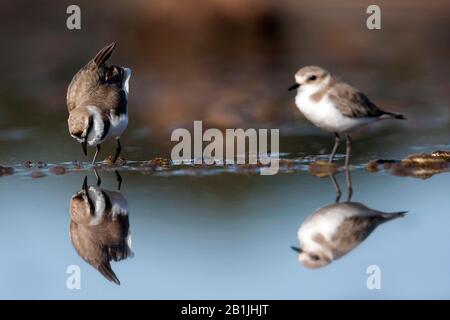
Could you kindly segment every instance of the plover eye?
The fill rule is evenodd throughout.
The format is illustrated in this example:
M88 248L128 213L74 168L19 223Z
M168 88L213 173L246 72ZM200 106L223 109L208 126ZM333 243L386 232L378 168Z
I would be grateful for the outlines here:
M312 75L308 77L308 81L313 81L317 79L317 76L316 75Z
M318 255L310 255L310 257L313 261L317 261L321 259L320 258Z

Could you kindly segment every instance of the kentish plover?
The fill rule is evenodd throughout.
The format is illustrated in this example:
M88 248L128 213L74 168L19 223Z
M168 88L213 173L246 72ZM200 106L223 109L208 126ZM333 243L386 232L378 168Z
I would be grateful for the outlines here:
M92 162L94 164L100 149L100 145L108 138L115 138L117 141L117 146L114 158L115 163L121 151L120 137L128 125L128 118L127 107L129 88L129 81L131 74L131 69L112 65L110 66L106 64L115 47L115 43L112 43L99 51L94 58L87 63L73 78L68 88L67 95L67 102L69 113L68 125L71 136L81 143L85 155L87 155L86 145L96 146L96 152Z
M70 203L70 212L71 216L70 229L70 237L73 245L77 252L83 259L94 267L107 279L117 284L121 284L119 280L112 269L110 263L112 260L117 261L124 260L133 255L131 248L131 237L129 229L128 203L121 193L102 189L96 186L87 186L87 179L85 179L81 190L72 196Z
M300 69L295 75L296 83L288 89L293 90L298 89L295 101L298 108L304 115L304 116L316 126L324 130L335 134L335 143L329 158L329 162L332 163L340 141L340 135L345 133L347 142L345 166L348 168L351 145L350 133L355 130L365 125L384 119L406 119L402 114L384 111L380 109L368 99L366 95L359 91L355 88L339 79L322 68L315 66L307 66Z
M302 264L309 268L319 268L329 264L334 260L341 257L346 254L367 238L376 227L385 222L404 216L405 211L390 213L383 212L371 209L360 203L354 202L346 202L333 204L318 209L302 223L298 231L298 238L300 242L300 248L292 247L292 249L299 253L299 259Z

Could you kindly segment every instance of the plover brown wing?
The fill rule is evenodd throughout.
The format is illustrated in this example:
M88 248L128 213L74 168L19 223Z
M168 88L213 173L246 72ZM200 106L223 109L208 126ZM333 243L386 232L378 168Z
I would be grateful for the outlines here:
M402 217L405 215L405 211L390 213L375 211L359 203L348 203L351 205L358 208L362 213L369 212L369 214L365 214L348 217L344 219L337 229L331 240L332 243L335 250L335 259L347 253L367 238L379 225L388 221Z
M67 103L69 112L76 108L77 106L81 106L86 104L90 98L95 97L94 91L98 85L105 83L106 74L108 69L106 66L106 62L112 54L117 43L114 42L103 48L82 68L76 73L68 87L67 96Z
M344 116L352 118L362 118L367 117L371 118L390 117L398 119L406 119L402 114L384 111L372 102L366 95L350 85L341 81L336 81L329 92L329 97L330 99Z

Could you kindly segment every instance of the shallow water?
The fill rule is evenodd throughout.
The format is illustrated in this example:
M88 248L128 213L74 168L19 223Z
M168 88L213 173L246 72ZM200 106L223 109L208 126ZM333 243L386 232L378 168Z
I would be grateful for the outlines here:
M450 175L443 173L426 180L394 176L384 171L373 173L366 171L365 164L375 158L400 159L408 154L446 148L445 128L428 135L426 141L419 141L407 131L389 131L383 136L377 134L355 142L352 176L354 191L352 201L359 202L373 209L389 212L408 211L406 216L379 226L358 246L342 257L320 269L307 269L298 260L298 255L289 247L298 246L297 231L306 218L318 208L335 202L335 190L329 178L318 178L309 173L307 163L301 163L292 170L285 170L274 176L261 176L256 172L212 170L198 171L194 174L182 170L170 173L133 171L120 167L123 183L120 191L128 203L130 233L134 257L110 264L121 283L120 287L107 280L77 254L69 236L70 215L69 204L72 196L81 190L86 174L90 185L95 185L95 174L89 169L58 175L51 173L52 162L43 168L25 168L18 159L48 159L68 167L71 159L81 158L81 149L69 138L53 138L54 144L30 135L25 142L1 141L2 150L15 150L1 155L1 164L15 167L16 174L0 177L1 212L0 234L4 259L0 267L0 298L60 298L67 299L90 298L210 299L223 298L243 299L356 298L449 298L450 283L446 280L450 263L450 235L447 231L450 224L448 188ZM282 136L281 149L284 158L296 158L302 155L326 152L333 139L314 130L312 135ZM154 154L167 154L167 149L160 147L150 152L139 140L129 138L123 153L137 155L147 160ZM80 266L81 273L81 290L69 290L65 284L69 275L65 270L72 265ZM367 289L367 267L375 264L381 268L381 290ZM104 190L117 190L116 176L112 170L99 170ZM337 178L343 190L342 202L346 198L344 174L338 174ZM32 179L33 171L42 171L46 175L39 179ZM65 144L57 139L69 140Z

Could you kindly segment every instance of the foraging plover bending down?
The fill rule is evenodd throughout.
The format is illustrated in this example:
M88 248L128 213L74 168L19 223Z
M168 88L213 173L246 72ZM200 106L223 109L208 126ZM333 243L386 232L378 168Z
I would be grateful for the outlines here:
M96 152L91 164L94 164L100 149L100 145L108 138L115 138L117 141L117 147L113 162L115 163L121 151L120 136L126 128L128 124L128 118L127 107L129 88L129 81L131 74L131 69L112 65L110 66L106 64L114 49L116 44L112 43L99 51L94 58L87 63L73 78L68 88L67 95L67 103L69 112L68 125L71 136L77 140L82 146L84 154L87 155L86 146L96 146Z
M347 142L345 166L348 168L351 145L350 133L355 130L365 125L376 122L383 119L406 119L402 114L384 111L380 109L368 99L366 95L336 77L320 67L314 66L307 66L300 69L295 75L296 82L288 91L298 89L295 101L298 108L304 115L304 116L316 126L324 130L335 134L335 143L329 158L329 162L332 162L340 142L340 135L345 133Z
M300 247L290 247L295 251L299 253L299 259L302 264L309 268L319 268L329 264L336 259L341 257L349 252L368 237L379 225L405 215L406 211L388 213L371 209L360 203L354 202L346 202L333 204L318 209L302 223L298 231L298 238L300 242Z

